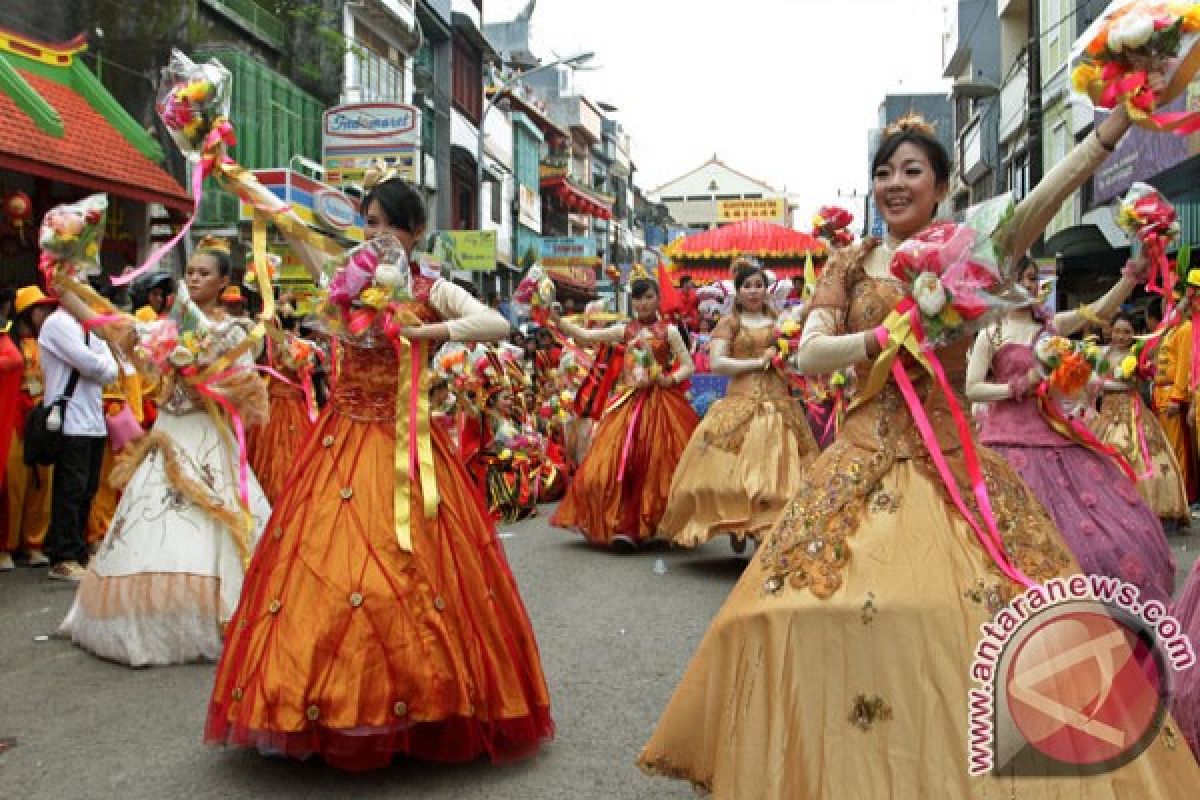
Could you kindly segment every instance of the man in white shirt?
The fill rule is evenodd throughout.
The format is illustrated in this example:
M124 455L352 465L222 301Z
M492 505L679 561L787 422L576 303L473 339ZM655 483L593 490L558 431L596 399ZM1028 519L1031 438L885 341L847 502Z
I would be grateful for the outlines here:
M97 490L107 433L102 396L103 388L118 377L118 365L102 337L87 334L74 316L60 308L52 313L43 324L38 340L45 385L43 403L49 406L65 395L73 371L78 371L79 377L72 396L67 403L62 422L64 444L62 452L54 467L50 525L45 544L45 553L51 563L49 578L77 582L82 579L88 555L85 534L91 503Z

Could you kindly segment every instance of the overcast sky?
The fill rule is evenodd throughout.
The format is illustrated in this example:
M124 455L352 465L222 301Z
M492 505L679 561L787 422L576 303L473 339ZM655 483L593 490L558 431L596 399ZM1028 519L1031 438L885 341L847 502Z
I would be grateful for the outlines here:
M801 226L818 204L831 201L838 190L866 190L866 135L878 116L878 107L886 92L943 90L948 84L942 80L942 41L948 4L956 8L954 0L735 0L539 0L533 19L534 52L544 60L594 50L597 70L577 73L577 82L591 98L618 106L617 116L632 135L638 185L647 191L700 165L715 153L729 165L795 195ZM526 0L484 0L485 22L513 17Z

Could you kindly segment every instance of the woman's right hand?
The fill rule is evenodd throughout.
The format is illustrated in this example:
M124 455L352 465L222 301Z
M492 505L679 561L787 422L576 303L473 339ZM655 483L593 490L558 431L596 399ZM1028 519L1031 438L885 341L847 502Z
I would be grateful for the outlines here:
M762 357L763 363L763 369L770 367L776 360L780 353L779 348L775 346L772 346L767 348Z

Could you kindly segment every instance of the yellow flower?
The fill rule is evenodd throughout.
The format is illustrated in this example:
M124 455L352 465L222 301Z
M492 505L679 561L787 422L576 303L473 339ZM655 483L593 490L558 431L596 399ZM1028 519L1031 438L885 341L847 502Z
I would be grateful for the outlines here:
M820 214L815 214L812 220L812 224L813 228L818 229L825 227L826 222Z
M93 241L88 244L85 248L85 258L90 260L95 259L98 254L98 245Z
M360 299L363 304L369 307L379 310L387 306L390 300L390 295L387 290L377 287L371 287L364 290L360 295Z
M1170 14L1177 16L1182 19L1182 30L1186 33L1200 32L1200 3L1192 3L1174 3L1168 6L1168 10Z
M832 374L831 383L834 386L844 386L846 382L846 376L844 372L838 371Z
M939 315L941 322L948 327L957 327L963 325L963 319L960 313L948 303L943 309Z
M1128 355L1120 362L1119 369L1122 377L1127 378L1133 376L1137 368L1137 358L1132 355Z
M1073 88L1078 92L1086 94L1093 83L1101 78L1101 70L1095 66L1090 64L1079 64L1072 72L1071 79Z
M1092 359L1097 358L1101 350L1098 346L1090 342L1089 344L1085 345L1084 352L1085 357Z
M183 333L180 339L180 343L186 348L193 353L198 352L199 348L199 342L197 337L193 331Z
M511 460L513 457L513 452L509 449L505 448L499 453L498 458L505 461Z

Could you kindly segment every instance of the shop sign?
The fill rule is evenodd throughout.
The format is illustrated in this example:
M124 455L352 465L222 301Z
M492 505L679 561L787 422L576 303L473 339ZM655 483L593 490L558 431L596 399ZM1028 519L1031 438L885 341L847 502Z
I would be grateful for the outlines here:
M717 208L717 220L724 223L737 222L754 219L781 222L785 220L786 214L785 201L781 198L768 198L764 199L740 199L718 200L716 204Z
M487 231L469 230L465 231L442 231L438 233L433 255L454 270L475 271L493 271L496 267L497 254L496 231Z
M595 267L600 261L597 255L596 240L591 237L541 237L541 262L547 266L574 267Z
M323 116L323 160L327 178L331 184L361 183L365 172L374 162L383 161L396 169L401 177L409 181L416 181L415 164L420 145L420 110L412 105L389 103L355 103L330 108Z

